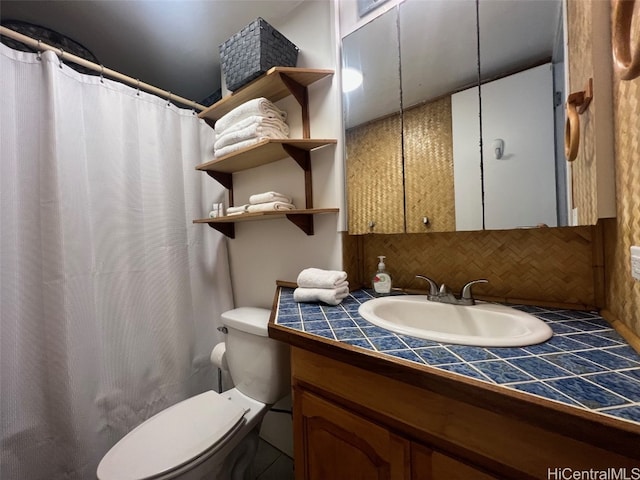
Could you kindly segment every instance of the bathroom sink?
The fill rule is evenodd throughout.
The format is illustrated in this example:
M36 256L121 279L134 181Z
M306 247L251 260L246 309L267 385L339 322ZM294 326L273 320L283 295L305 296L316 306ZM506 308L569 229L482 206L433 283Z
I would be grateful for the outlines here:
M548 340L552 335L552 331L548 325L541 320L529 314L504 305L485 303L467 306L448 304L430 301L426 295L408 295L377 298L364 302L359 308L359 314L373 324L397 333L447 343L488 347L516 347L536 344Z

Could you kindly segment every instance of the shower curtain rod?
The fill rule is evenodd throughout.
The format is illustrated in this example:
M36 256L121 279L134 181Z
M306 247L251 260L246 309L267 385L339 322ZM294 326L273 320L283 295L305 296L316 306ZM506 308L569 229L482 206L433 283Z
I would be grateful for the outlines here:
M5 27L0 26L0 34L21 42L26 44L38 51L47 50L53 51L62 59L69 60L77 64L98 72L103 76L105 75L134 87L138 88L165 98L169 101L175 101L201 111L208 107L172 93L123 74L119 72L94 63L67 52L60 48L54 47Z

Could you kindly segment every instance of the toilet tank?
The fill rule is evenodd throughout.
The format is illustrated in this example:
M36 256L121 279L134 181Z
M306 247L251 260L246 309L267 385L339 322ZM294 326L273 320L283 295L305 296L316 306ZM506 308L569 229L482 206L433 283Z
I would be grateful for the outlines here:
M289 346L268 337L268 323L271 311L266 309L250 307L242 307L222 313L222 324L227 327L226 344L226 358L231 376L236 389L249 397L266 404L272 404L290 393L290 367Z

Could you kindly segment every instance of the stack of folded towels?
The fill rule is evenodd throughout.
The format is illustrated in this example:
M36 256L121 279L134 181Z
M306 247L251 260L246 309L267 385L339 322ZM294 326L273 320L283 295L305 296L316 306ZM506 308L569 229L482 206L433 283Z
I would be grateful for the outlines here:
M349 295L347 276L345 271L325 270L314 268L307 268L300 272L297 279L298 288L294 289L294 300L297 302L323 302L330 305L338 305L345 298Z
M249 199L249 204L231 207L227 208L227 215L236 215L244 213L249 213L279 210L290 210L295 209L295 205L292 202L292 198L284 194L272 191L251 195Z
M286 112L282 111L266 98L260 97L244 103L232 110L216 121L215 128L216 140L214 146L214 157L219 158L257 143L268 138L278 139L289 138L289 128L285 121L287 117Z

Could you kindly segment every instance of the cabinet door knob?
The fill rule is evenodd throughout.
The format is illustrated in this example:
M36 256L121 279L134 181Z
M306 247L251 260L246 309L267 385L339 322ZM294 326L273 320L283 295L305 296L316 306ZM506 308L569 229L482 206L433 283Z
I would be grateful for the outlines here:
M374 221L370 221L368 225L369 227L369 229L373 229L375 227L375 223Z
M430 224L430 222L429 217L425 216L422 217L422 222L425 226L429 226Z

